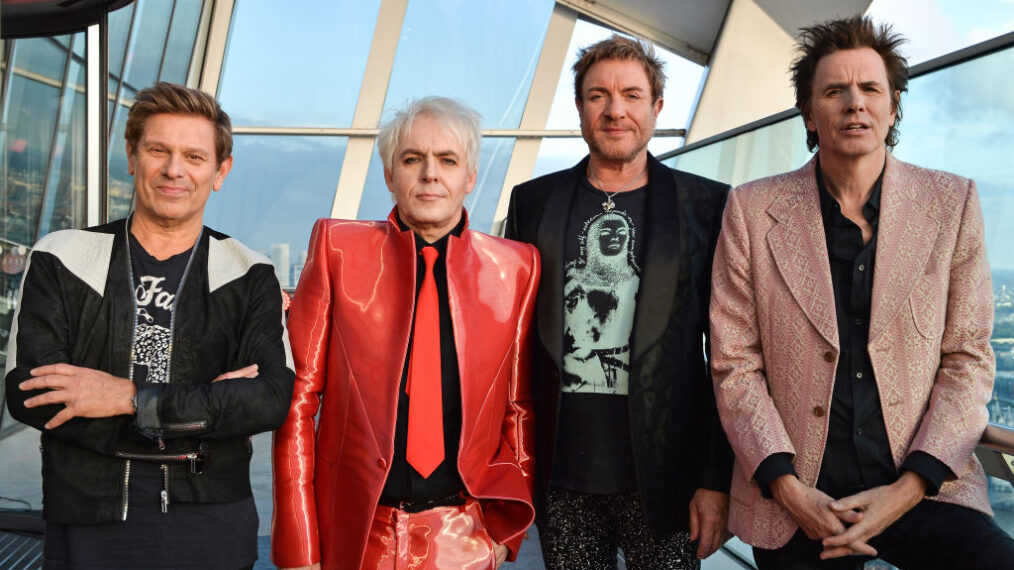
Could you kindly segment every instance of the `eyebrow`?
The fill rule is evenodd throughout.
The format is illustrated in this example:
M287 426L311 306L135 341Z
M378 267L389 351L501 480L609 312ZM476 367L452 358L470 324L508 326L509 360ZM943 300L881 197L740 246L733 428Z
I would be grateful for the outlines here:
M452 157L457 158L460 156L459 152L452 150L442 150L433 152L434 155L440 157ZM409 147L409 148L404 149L399 153L399 157L403 157L410 154L414 154L419 155L426 154L426 152Z
M847 87L853 83L850 82L833 82L824 86L823 90L826 91L830 89L842 89ZM872 80L870 81L865 81L857 83L861 87L876 87L880 88L883 85L878 81Z
M182 152L190 154L200 154L206 156L210 156L213 151L199 147L186 147L182 149ZM150 139L143 141L143 146L146 148L153 146L169 147L169 144L156 139Z

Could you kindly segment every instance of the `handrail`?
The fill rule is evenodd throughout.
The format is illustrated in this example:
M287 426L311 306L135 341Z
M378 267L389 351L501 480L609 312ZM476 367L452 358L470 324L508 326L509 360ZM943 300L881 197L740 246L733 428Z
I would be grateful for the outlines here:
M989 423L983 433L981 437L978 445L993 451L1014 455L1014 429L994 423Z

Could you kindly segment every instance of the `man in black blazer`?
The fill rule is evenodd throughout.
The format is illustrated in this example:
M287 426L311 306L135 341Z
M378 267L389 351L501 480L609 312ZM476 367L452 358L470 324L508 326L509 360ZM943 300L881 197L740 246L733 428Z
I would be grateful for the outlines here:
M622 548L628 569L696 568L725 541L732 453L718 420L706 356L711 263L729 186L668 168L646 152L662 102L664 75L650 45L616 35L582 50L574 67L576 102L590 155L573 168L550 174L517 186L512 195L504 236L536 245L541 253L543 274L537 305L537 329L532 386L535 403L537 518L546 566L551 570L615 568L618 548Z

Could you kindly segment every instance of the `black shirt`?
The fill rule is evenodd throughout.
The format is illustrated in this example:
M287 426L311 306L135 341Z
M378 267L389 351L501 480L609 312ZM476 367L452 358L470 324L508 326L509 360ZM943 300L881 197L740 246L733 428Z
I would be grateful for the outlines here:
M457 466L462 419L461 398L461 386L447 290L446 251L449 235L460 237L465 225L465 216L450 233L431 244L414 234L417 257L416 288L416 300L425 275L425 264L420 253L423 247L432 246L438 250L439 255L434 263L433 272L438 297L440 337L442 402L443 406L444 460L427 478L423 478L406 460L409 400L405 389L413 339L410 340L400 383L394 450L391 466L382 494L381 503L388 504L403 502L424 502L447 498L465 490ZM402 231L411 231L400 219L399 224Z
M570 209L565 242L564 327L564 349L555 452L550 485L585 493L616 494L637 491L630 427L628 389L630 365L630 339L640 280L648 186L612 195L613 209L605 211L606 194L585 180L581 182Z
M860 227L843 215L839 202L826 190L818 160L816 171L822 217L834 293L840 350L829 415L828 439L816 487L832 497L840 498L874 487L893 483L899 476L894 464L868 349L870 311L873 286L883 174L883 170L861 211L873 230L871 239L864 244ZM927 480L927 495L935 494L950 471L943 463L924 452L918 451L911 454L901 466L901 470L912 470ZM781 475L794 473L789 454L775 454L762 461L755 475L764 495L770 498L769 483Z

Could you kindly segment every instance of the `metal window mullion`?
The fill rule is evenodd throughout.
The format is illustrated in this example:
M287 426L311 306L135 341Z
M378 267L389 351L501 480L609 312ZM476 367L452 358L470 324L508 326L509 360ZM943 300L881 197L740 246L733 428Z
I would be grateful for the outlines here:
M71 36L66 47L58 44L61 50L66 50L66 58L63 73L63 80L59 89L59 97L51 140L42 187L42 192L37 215L34 241L38 241L41 237L42 218L44 211L47 196L50 190L50 183L52 179L55 157L60 128L60 121L64 106L72 61L73 46L76 34Z
M202 3L201 14L197 25L194 30L193 47L191 56L186 75L185 84L189 87L197 88L200 77L200 71L203 67L205 56L205 49L207 45L213 6L213 0L204 0Z
M173 27L175 23L175 14L178 4L178 0L174 0L169 15L169 23L168 23L163 43L163 47L160 59L158 71L156 75L157 81L162 81L162 73L169 44Z
M506 217L509 204L510 193L514 185L530 178L536 162L542 139L557 136L580 137L580 131L544 131L551 109L555 91L563 73L568 49L577 18L577 12L560 4L556 4L553 9L529 92L524 112L516 136L527 130L544 129L535 136L516 139L505 175L490 231L496 234L501 221Z
M8 96L9 92L10 83L12 75L15 46L15 42L12 40L1 40L5 48L3 53L4 63L2 78L2 94L5 98ZM10 49L6 49L8 45Z
M221 75L223 69L231 23L235 4L234 0L215 0L212 10L204 47L203 62L198 85L201 90L217 97Z
M113 112L108 118L106 141L106 147L110 144L113 133L114 123L118 113L124 84L126 80L126 66L128 57L130 53L130 47L135 23L138 17L140 10L140 2L136 2L132 9L131 20L125 38L125 44L117 84L117 90L114 99ZM108 39L108 11L103 19L104 27L107 30L106 35ZM108 68L105 74L107 82L109 77Z
M380 121L408 4L408 0L382 0L378 11L378 15L352 125L353 128L375 129ZM331 217L353 219L357 216L363 193L371 157L375 143L375 136L369 137L351 137L348 142L332 204Z

